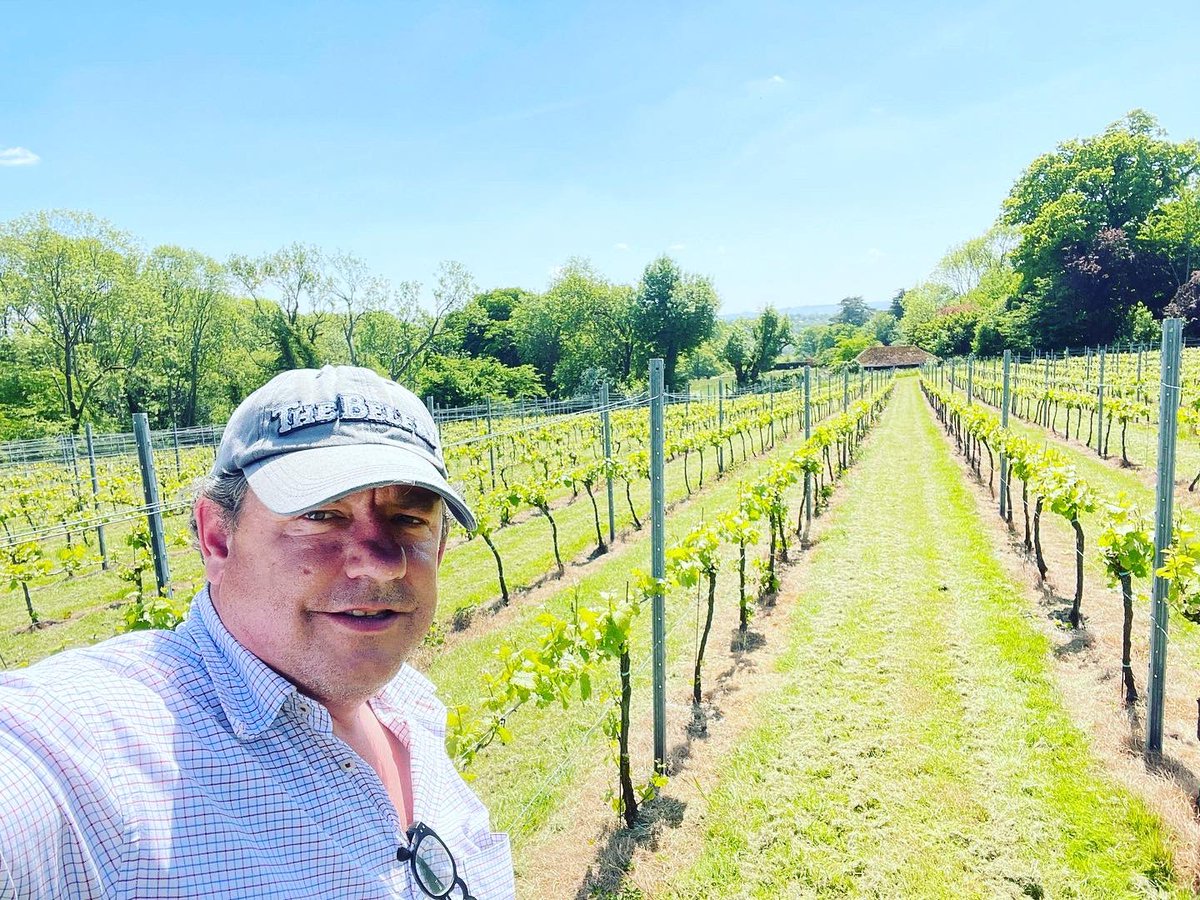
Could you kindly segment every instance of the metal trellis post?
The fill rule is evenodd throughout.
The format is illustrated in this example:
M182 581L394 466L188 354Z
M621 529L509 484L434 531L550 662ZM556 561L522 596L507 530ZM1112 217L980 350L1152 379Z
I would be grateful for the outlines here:
M601 384L600 389L600 399L602 410L603 451L606 462L606 472L609 536L610 545L615 541L615 535L614 487L611 465L608 461L612 458L611 439L611 428L609 410L609 390L607 384Z
M1010 398L1010 373L1012 357L1011 350L1005 349L1003 356L1002 399L1001 404L1001 427L1006 429L1008 425ZM1008 513L1007 503L1008 493L1008 480L1009 476L1007 455L1003 450L1000 454L1000 504L999 508L1001 518L1006 518Z
M1180 393L1182 321L1176 317L1163 320L1158 458L1156 497L1154 572L1163 566L1164 555L1172 540L1176 432ZM1160 755L1162 744L1168 614L1168 583L1166 579L1155 575L1152 587L1151 611L1150 658L1147 693L1146 752Z
M490 398L487 400L486 415L486 432L488 436L488 447L490 478L491 488L495 491L496 485L495 451L493 442L491 438L493 431L492 402Z
M718 432L722 431L724 426L724 389L723 382L719 380L717 386L718 426ZM724 471L723 446L719 441L717 451L718 471L723 474Z
M85 437L88 456L93 497L93 506L98 514L100 510L99 491L92 427L88 422L85 426ZM109 563L106 544L104 526L101 520L96 526L102 569L107 570Z
M650 431L651 519L651 574L659 589L654 590L652 615L653 693L653 730L655 771L664 771L666 756L666 660L665 635L665 594L661 588L665 577L665 560L664 405L664 360L653 358L650 362Z
M806 365L804 371L804 397L803 414L804 436L806 442L811 439L812 434L811 419L811 367ZM811 519L813 498L812 497L811 473L806 469L804 474L805 482L805 494L806 506L805 513L806 521Z
M157 584L159 594L171 596L169 565L166 548L158 486L147 413L135 413L133 422L143 486Z

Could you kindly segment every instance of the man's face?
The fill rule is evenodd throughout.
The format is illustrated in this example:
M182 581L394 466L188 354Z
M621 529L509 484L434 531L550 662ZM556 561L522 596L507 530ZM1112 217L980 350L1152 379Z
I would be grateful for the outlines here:
M297 516L276 516L249 490L233 531L222 523L213 503L197 510L201 544L214 604L227 630L256 656L319 701L336 704L360 702L374 695L397 671L431 626L437 602L437 572L444 547L442 501L436 494L419 488L392 486L361 491Z

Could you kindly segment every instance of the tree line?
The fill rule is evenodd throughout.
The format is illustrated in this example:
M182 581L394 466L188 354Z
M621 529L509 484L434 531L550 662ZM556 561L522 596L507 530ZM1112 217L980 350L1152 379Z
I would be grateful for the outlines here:
M712 346L719 297L708 278L684 271L666 255L648 263L637 285L616 284L582 260L570 259L543 293L508 287L481 292L465 265L443 261L428 289L417 281L389 282L352 254L296 243L257 257L235 254L223 262L178 246L159 246L147 252L129 235L90 213L41 210L0 225L0 440L82 430L84 423L124 431L133 412L147 412L154 427L187 426L223 421L242 398L277 372L297 367L343 364L367 365L446 406L485 400L574 395L593 391L602 383L634 390L644 384L647 359L663 357L668 385L675 386L688 374L718 365Z
M1157 341L1163 315L1180 315L1187 321L1189 336L1200 334L1200 145L1194 140L1173 143L1151 114L1136 109L1097 135L1066 141L1034 160L1013 184L994 226L985 233L950 249L926 280L898 292L894 299L895 339L916 344L940 356L971 353L991 355L1007 348L1020 352Z

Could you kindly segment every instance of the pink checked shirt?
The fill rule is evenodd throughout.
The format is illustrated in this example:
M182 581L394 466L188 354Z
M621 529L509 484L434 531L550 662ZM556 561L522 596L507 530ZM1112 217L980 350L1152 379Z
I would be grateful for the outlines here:
M334 734L329 714L236 642L219 620L206 591L200 591L180 629L124 635L87 649L65 652L20 672L0 674L0 900L19 898L425 898L396 851L408 843L391 802L375 771ZM487 812L454 769L444 749L445 711L428 680L407 665L371 704L379 718L411 750L414 820L427 824L448 844L465 884L479 900L509 900L515 894L508 836L491 832Z

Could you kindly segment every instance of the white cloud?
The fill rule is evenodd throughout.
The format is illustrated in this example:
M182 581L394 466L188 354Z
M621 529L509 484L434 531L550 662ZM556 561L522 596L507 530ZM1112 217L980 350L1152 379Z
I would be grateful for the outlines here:
M630 250L630 246L626 243L622 242L617 242L619 243L614 244L613 249L619 251L625 252Z
M787 80L779 74L774 74L768 77L752 80L746 83L745 87L750 94L758 96L764 95L768 93L780 90L788 84Z
M681 251L686 249L686 244L682 243L674 243L668 246L668 250L673 251Z
M13 148L0 149L0 166L17 166L32 165L38 163L40 158L31 151L23 147L11 147Z

